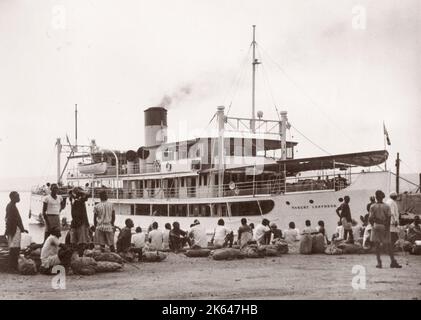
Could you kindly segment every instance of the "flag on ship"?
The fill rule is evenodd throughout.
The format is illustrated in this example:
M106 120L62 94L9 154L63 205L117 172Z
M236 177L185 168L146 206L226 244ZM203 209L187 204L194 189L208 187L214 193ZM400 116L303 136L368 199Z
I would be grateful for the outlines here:
M384 135L386 139L387 143L387 145L391 145L391 144L390 140L389 135L384 122L383 123Z

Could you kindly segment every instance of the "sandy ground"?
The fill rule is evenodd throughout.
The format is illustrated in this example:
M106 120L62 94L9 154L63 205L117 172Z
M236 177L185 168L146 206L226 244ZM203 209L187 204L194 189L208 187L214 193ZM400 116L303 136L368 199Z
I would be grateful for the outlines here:
M210 258L188 258L181 254L176 255L171 253L165 261L158 263L142 263L126 264L121 272L86 276L70 275L66 277L66 289L52 290L51 281L53 277L44 275L28 276L0 274L0 299L407 299L421 299L421 257L407 254L398 254L398 260L403 265L403 269L390 269L388 257L383 257L384 269L375 269L375 257L371 255L344 255L340 256L287 254L277 258L250 259L227 261L215 261ZM351 284L353 277L352 269L353 265L363 265L366 271L366 289L354 290Z

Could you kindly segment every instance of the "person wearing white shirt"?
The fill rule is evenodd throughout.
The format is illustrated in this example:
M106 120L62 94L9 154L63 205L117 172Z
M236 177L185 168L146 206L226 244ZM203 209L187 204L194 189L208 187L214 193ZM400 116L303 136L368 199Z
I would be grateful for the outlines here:
M261 223L255 228L254 233L254 238L258 245L264 245L269 244L271 235L271 231L269 225L269 220L265 219L263 219Z
M163 233L159 230L158 229L158 224L157 222L153 222L152 226L152 230L149 232L148 236L149 246L149 250L156 251L154 250L158 251L162 250L163 238Z
M226 246L228 241L227 237L233 232L225 226L225 223L223 219L218 219L218 224L215 229L213 237L213 242L215 247L217 247L221 248Z
M51 230L51 234L47 238L44 243L40 255L41 265L44 270L48 270L56 265L60 265L61 262L58 256L58 252L59 252L61 231L56 228Z
M139 261L141 260L142 256L143 249L145 248L146 244L146 236L144 232L142 232L142 228L141 227L137 227L135 231L137 232L133 235L132 236L131 241L133 245L134 249L133 250L138 256Z
M44 240L51 234L51 230L58 228L60 231L60 212L64 209L66 202L62 196L58 195L58 188L57 184L51 184L51 194L46 196L43 201L43 206L42 213L45 223L45 229Z
M300 234L299 229L295 227L295 223L294 222L290 222L289 225L289 229L283 231L285 241L292 243L300 240Z
M191 239L191 247L194 248L207 248L208 242L206 233L205 229L201 226L199 221L195 218L193 225L188 233L189 238Z
M391 220L390 225L391 241L392 245L395 244L399 237L398 236L399 214L399 210L398 206L396 202L397 198L397 193L393 192L392 192L389 197L389 198L386 202L386 204L390 206L391 212Z

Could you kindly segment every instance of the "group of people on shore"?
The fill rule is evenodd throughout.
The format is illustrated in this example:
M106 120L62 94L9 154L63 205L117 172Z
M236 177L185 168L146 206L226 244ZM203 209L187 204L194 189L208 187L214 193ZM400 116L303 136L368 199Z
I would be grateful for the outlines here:
M61 242L60 213L65 207L66 199L58 194L58 185L52 184L48 193L44 198L42 213L45 223L45 232L41 255L41 267L47 270L60 263L59 248L67 246L82 256L85 250L97 246L103 251L107 246L110 251L120 253L133 252L141 257L144 250L157 251L161 250L179 252L188 245L191 248L206 248L210 245L215 248L231 247L234 242L242 248L251 243L266 245L281 239L291 243L298 241L303 234L324 234L326 245L335 240L344 240L351 243L360 238L364 247L371 245L376 247L377 267L381 269L380 249L381 245L388 247L392 268L400 268L393 254L393 245L398 238L399 211L396 203L397 193L391 193L389 199L384 203L385 194L380 190L376 191L375 196L370 198L370 202L367 206L367 215L360 217L362 226L352 218L349 204L351 200L349 196L345 196L342 203L336 210L339 220L336 232L329 241L323 220L318 222L317 228L313 228L309 219L300 233L294 222L290 222L288 229L281 231L275 223L265 218L256 226L243 217L237 233L237 240L234 239L234 231L226 227L223 218L219 219L213 233L210 243L205 229L196 218L188 231L182 230L178 222L166 223L162 232L157 222L153 222L146 232L137 226L133 235L134 224L131 219L126 219L124 228L115 227L115 214L112 203L108 202L106 190L99 193L100 202L94 206L94 225L90 226L85 203L89 197L82 188L76 187L69 192L68 197L71 207L72 222L64 243ZM6 208L6 233L9 249L9 268L16 271L20 251L21 235L28 232L24 227L16 205L20 200L19 194L14 191L9 194L10 202ZM417 240L421 240L421 230L420 219L418 215L408 229L406 238L413 243ZM115 233L118 229L119 233L115 244Z

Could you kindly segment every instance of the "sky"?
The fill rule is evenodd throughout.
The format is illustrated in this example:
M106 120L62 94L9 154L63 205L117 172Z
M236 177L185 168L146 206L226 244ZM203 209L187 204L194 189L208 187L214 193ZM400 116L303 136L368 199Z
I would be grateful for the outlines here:
M401 172L421 173L421 2L417 0L354 1L350 0L267 0L263 1L235 0L118 0L60 0L54 1L0 0L0 180L51 175L55 174L55 157L54 144L57 137L74 139L74 105L78 103L78 125L79 143L87 143L94 138L100 147L123 150L136 149L143 144L143 109L160 104L165 96L173 98L168 110L168 123L171 130L182 133L179 138L198 135L207 126L219 105L231 106L229 115L247 117L251 115L251 57L249 53L253 24L257 25L257 56L262 63L257 69L256 109L264 112L264 118L277 119L276 109L287 110L292 129L289 138L298 142L297 157L384 149L383 120L390 137L388 167L393 168L397 151L402 159Z

